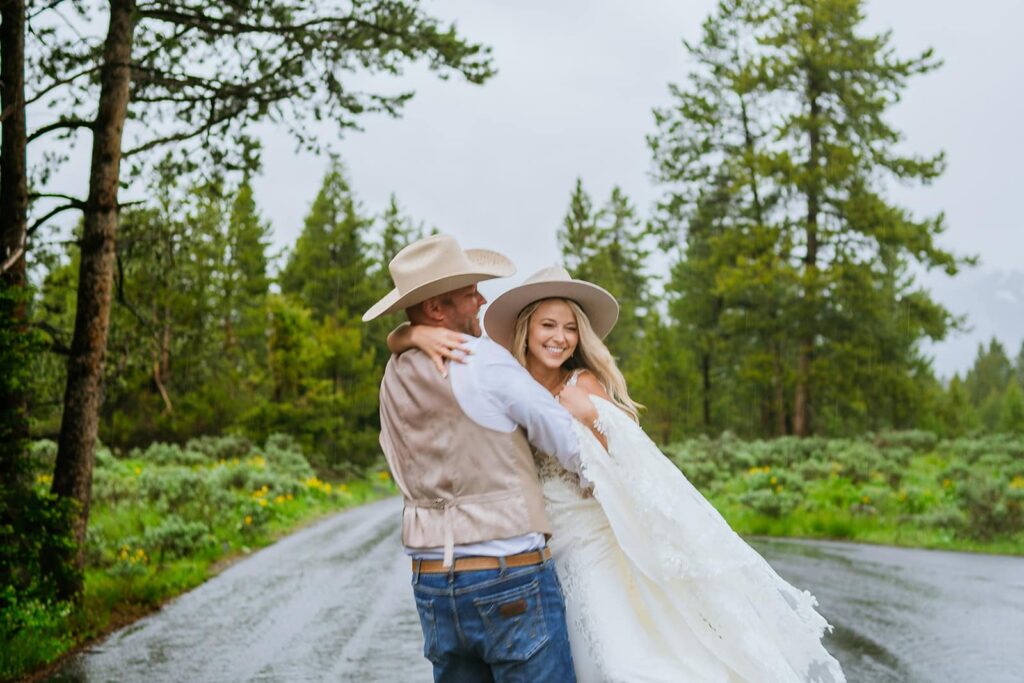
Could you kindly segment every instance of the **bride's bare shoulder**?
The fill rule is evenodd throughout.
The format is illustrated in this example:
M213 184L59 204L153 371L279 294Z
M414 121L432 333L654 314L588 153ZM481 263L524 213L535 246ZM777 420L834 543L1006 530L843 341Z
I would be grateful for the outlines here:
M590 393L606 400L611 400L609 394L594 375L589 370L582 370L577 374L576 385Z

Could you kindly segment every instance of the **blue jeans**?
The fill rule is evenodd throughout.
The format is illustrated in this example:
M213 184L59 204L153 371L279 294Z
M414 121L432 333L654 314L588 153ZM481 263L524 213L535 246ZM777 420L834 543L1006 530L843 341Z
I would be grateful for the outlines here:
M575 683L575 678L565 618L564 600L552 560L540 564L515 568L430 574L413 574L413 590L424 636L424 654L433 664L435 683Z

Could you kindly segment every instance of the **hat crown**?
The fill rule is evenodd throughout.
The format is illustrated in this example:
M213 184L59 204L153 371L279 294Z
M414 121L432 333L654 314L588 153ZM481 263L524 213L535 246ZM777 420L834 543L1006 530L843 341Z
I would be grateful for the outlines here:
M473 269L473 265L453 236L439 234L415 242L402 249L389 264L389 270L396 289L403 294L445 274L466 272Z
M571 282L573 279L569 272L561 265L553 265L555 266L546 267L535 273L522 283L525 285L543 282Z

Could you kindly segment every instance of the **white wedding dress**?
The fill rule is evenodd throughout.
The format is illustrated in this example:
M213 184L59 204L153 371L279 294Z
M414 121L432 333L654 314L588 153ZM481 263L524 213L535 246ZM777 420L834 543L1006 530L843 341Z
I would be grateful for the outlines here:
M610 402L592 396L599 414L597 427L608 440L607 452L589 430L574 420L582 444L583 475L593 484L593 495L582 492L578 480L551 457L537 454L546 506L554 531L550 544L565 597L570 640L579 683L692 683L741 681L755 683L801 681L831 683L846 681L839 665L820 643L828 624L815 610L815 597L788 584L728 524L632 420Z

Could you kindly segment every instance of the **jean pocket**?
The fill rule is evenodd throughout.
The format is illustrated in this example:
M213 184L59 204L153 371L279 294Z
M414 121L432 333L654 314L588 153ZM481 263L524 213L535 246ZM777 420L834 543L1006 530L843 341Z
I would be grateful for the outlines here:
M436 662L440 660L441 656L440 648L438 642L438 637L436 619L432 600L422 598L418 596L414 596L424 638L424 656L432 662Z
M486 630L487 638L485 658L490 662L527 660L549 640L550 636L545 622L539 581L535 579L528 584L500 593L472 599Z

